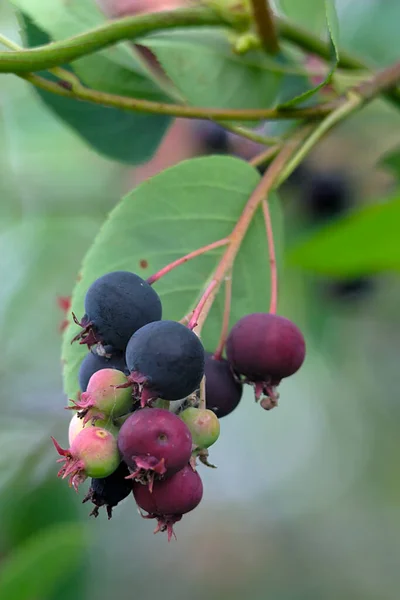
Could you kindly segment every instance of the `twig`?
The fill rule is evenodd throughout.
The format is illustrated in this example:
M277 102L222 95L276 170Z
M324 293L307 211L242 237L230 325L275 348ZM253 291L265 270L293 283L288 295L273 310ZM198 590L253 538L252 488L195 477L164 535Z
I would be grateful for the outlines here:
M256 26L260 40L265 50L270 54L276 54L279 50L279 45L276 28L274 22L273 13L268 0L251 0L251 4Z
M216 360L220 360L222 356L226 341L229 329L230 311L231 307L232 289L232 272L225 277L225 298L223 318L219 342L216 349L214 353L214 357Z
M162 277L173 270L175 268L195 258L212 250L216 249L229 243L229 238L225 238L202 247L172 262L147 279L147 283L152 284L159 280Z
M266 233L268 246L270 270L271 292L270 306L269 311L271 314L275 314L277 309L278 282L277 273L277 266L272 224L269 207L268 199L264 199L262 203L263 212L266 229Z

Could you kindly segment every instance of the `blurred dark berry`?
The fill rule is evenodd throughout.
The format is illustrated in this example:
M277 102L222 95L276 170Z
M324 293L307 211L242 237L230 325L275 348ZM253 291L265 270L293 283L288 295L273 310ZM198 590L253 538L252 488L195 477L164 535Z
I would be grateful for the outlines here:
M108 477L96 479L92 479L90 488L82 503L91 501L95 506L90 515L97 517L99 513L99 508L105 506L109 520L112 518L112 509L115 507L132 492L133 483L131 479L126 479L129 474L129 469L125 463L121 462L118 468Z
M229 415L237 406L242 398L243 387L241 383L235 379L230 365L227 360L222 358L218 360L214 359L212 353L206 353L205 358L206 394L206 407L211 410L220 418Z
M78 377L80 389L83 393L86 391L88 383L93 374L98 371L105 368L118 370L124 372L127 376L129 372L126 365L124 352L114 350L111 346L106 346L104 349L106 355L102 356L97 353L95 348L92 348L85 357L82 362L80 367Z

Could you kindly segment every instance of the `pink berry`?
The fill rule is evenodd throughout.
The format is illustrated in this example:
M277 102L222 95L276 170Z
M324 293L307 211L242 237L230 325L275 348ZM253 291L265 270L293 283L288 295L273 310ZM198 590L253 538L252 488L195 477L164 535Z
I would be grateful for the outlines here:
M102 428L96 427L85 427L73 440L69 449L62 449L54 438L51 438L57 451L62 457L58 462L64 463L57 476L64 478L69 477L70 484L77 490L79 485L88 477L97 478L101 478L106 477L116 470L120 462L116 439L110 432Z

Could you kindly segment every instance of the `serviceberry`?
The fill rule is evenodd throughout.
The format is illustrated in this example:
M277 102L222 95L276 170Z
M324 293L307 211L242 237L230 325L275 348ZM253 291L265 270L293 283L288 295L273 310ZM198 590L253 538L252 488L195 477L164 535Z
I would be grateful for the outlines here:
M179 414L180 417L188 427L192 436L193 445L197 448L201 449L208 448L217 441L220 433L220 426L218 418L213 411L206 409L202 409L193 407L189 407Z
M197 507L202 498L203 492L203 487L201 479L199 475L189 464L171 477L165 480L155 481L152 492L145 486L138 482L134 482L133 487L133 494L139 508L149 513L143 518L153 518L157 519L158 523L155 533L159 531L167 531L169 542L174 533L173 527L176 522L181 521L182 516Z
M242 384L235 378L230 365L226 359L215 359L211 353L206 353L205 358L206 394L206 407L211 410L220 418L228 415L236 408L240 401L242 396L243 388Z
M118 468L110 475L104 478L92 479L90 488L87 494L83 500L83 503L90 501L95 505L89 516L98 517L100 507L105 506L109 520L112 518L112 509L115 507L132 492L133 482L131 479L126 479L129 474L129 469L125 463L121 462Z
M99 478L106 477L115 471L120 462L120 458L115 437L108 431L102 428L96 427L85 427L74 439L69 449L63 449L53 437L51 438L57 451L63 457L57 461L64 463L58 473L58 476L64 478L69 477L70 485L77 490L79 485L88 477Z
M80 411L78 413L80 417L84 418L84 422L98 418L105 420L107 416L114 418L122 416L130 411L133 403L132 396L132 390L129 384L127 376L123 372L113 369L106 368L94 373L89 381L86 392L82 393L77 401L72 401L73 405L67 408ZM88 416L90 409L95 409L95 415Z
M178 400L188 396L198 388L204 373L204 350L201 342L195 333L178 322L165 320L147 324L136 332L129 341L126 351L126 362L130 373L130 379L137 387L136 395L140 397L143 406L150 400L158 397L167 400Z
M131 478L136 478L148 483L151 487L155 474L168 476L180 470L190 460L192 448L192 438L189 428L179 417L165 409L151 408L144 408L132 414L121 427L118 437L118 447L123 459L132 471Z
M257 399L263 394L270 397L273 402L275 398L274 389L282 379L293 374L301 367L305 357L305 342L302 333L294 323L284 317L268 313L253 313L242 318L234 325L227 338L226 351L228 360L235 372L244 376L246 381L254 384ZM263 404L264 408L268 408L267 404Z
M89 417L85 424L83 419L79 417L76 412L72 417L69 426L68 437L70 447L73 441L83 428L87 427L94 426L93 419L95 423L95 426L106 429L116 437L117 437L119 431L119 427L113 421L109 416L104 419L98 419L96 413L91 410L87 413Z
M126 365L124 352L114 350L111 346L106 346L104 349L104 355L100 355L93 349L86 355L81 364L78 375L79 386L81 391L85 392L90 379L95 372L105 368L114 369L124 372L125 374L129 374Z
M81 344L87 344L89 347L99 342L104 345L109 345L123 352L132 334L146 324L161 319L162 313L161 302L158 295L152 287L138 275L125 271L115 271L104 275L98 279L89 287L85 299L85 314L80 322L76 321L84 329L72 341L79 340Z

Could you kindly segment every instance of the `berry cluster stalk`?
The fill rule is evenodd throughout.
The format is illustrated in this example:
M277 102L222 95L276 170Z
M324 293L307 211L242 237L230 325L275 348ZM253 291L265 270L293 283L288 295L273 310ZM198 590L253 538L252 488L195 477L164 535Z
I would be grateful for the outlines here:
M263 212L266 229L269 257L270 270L271 290L271 296L269 312L272 314L276 314L277 306L278 282L277 273L277 267L275 250L273 232L268 200L264 199L262 203Z

